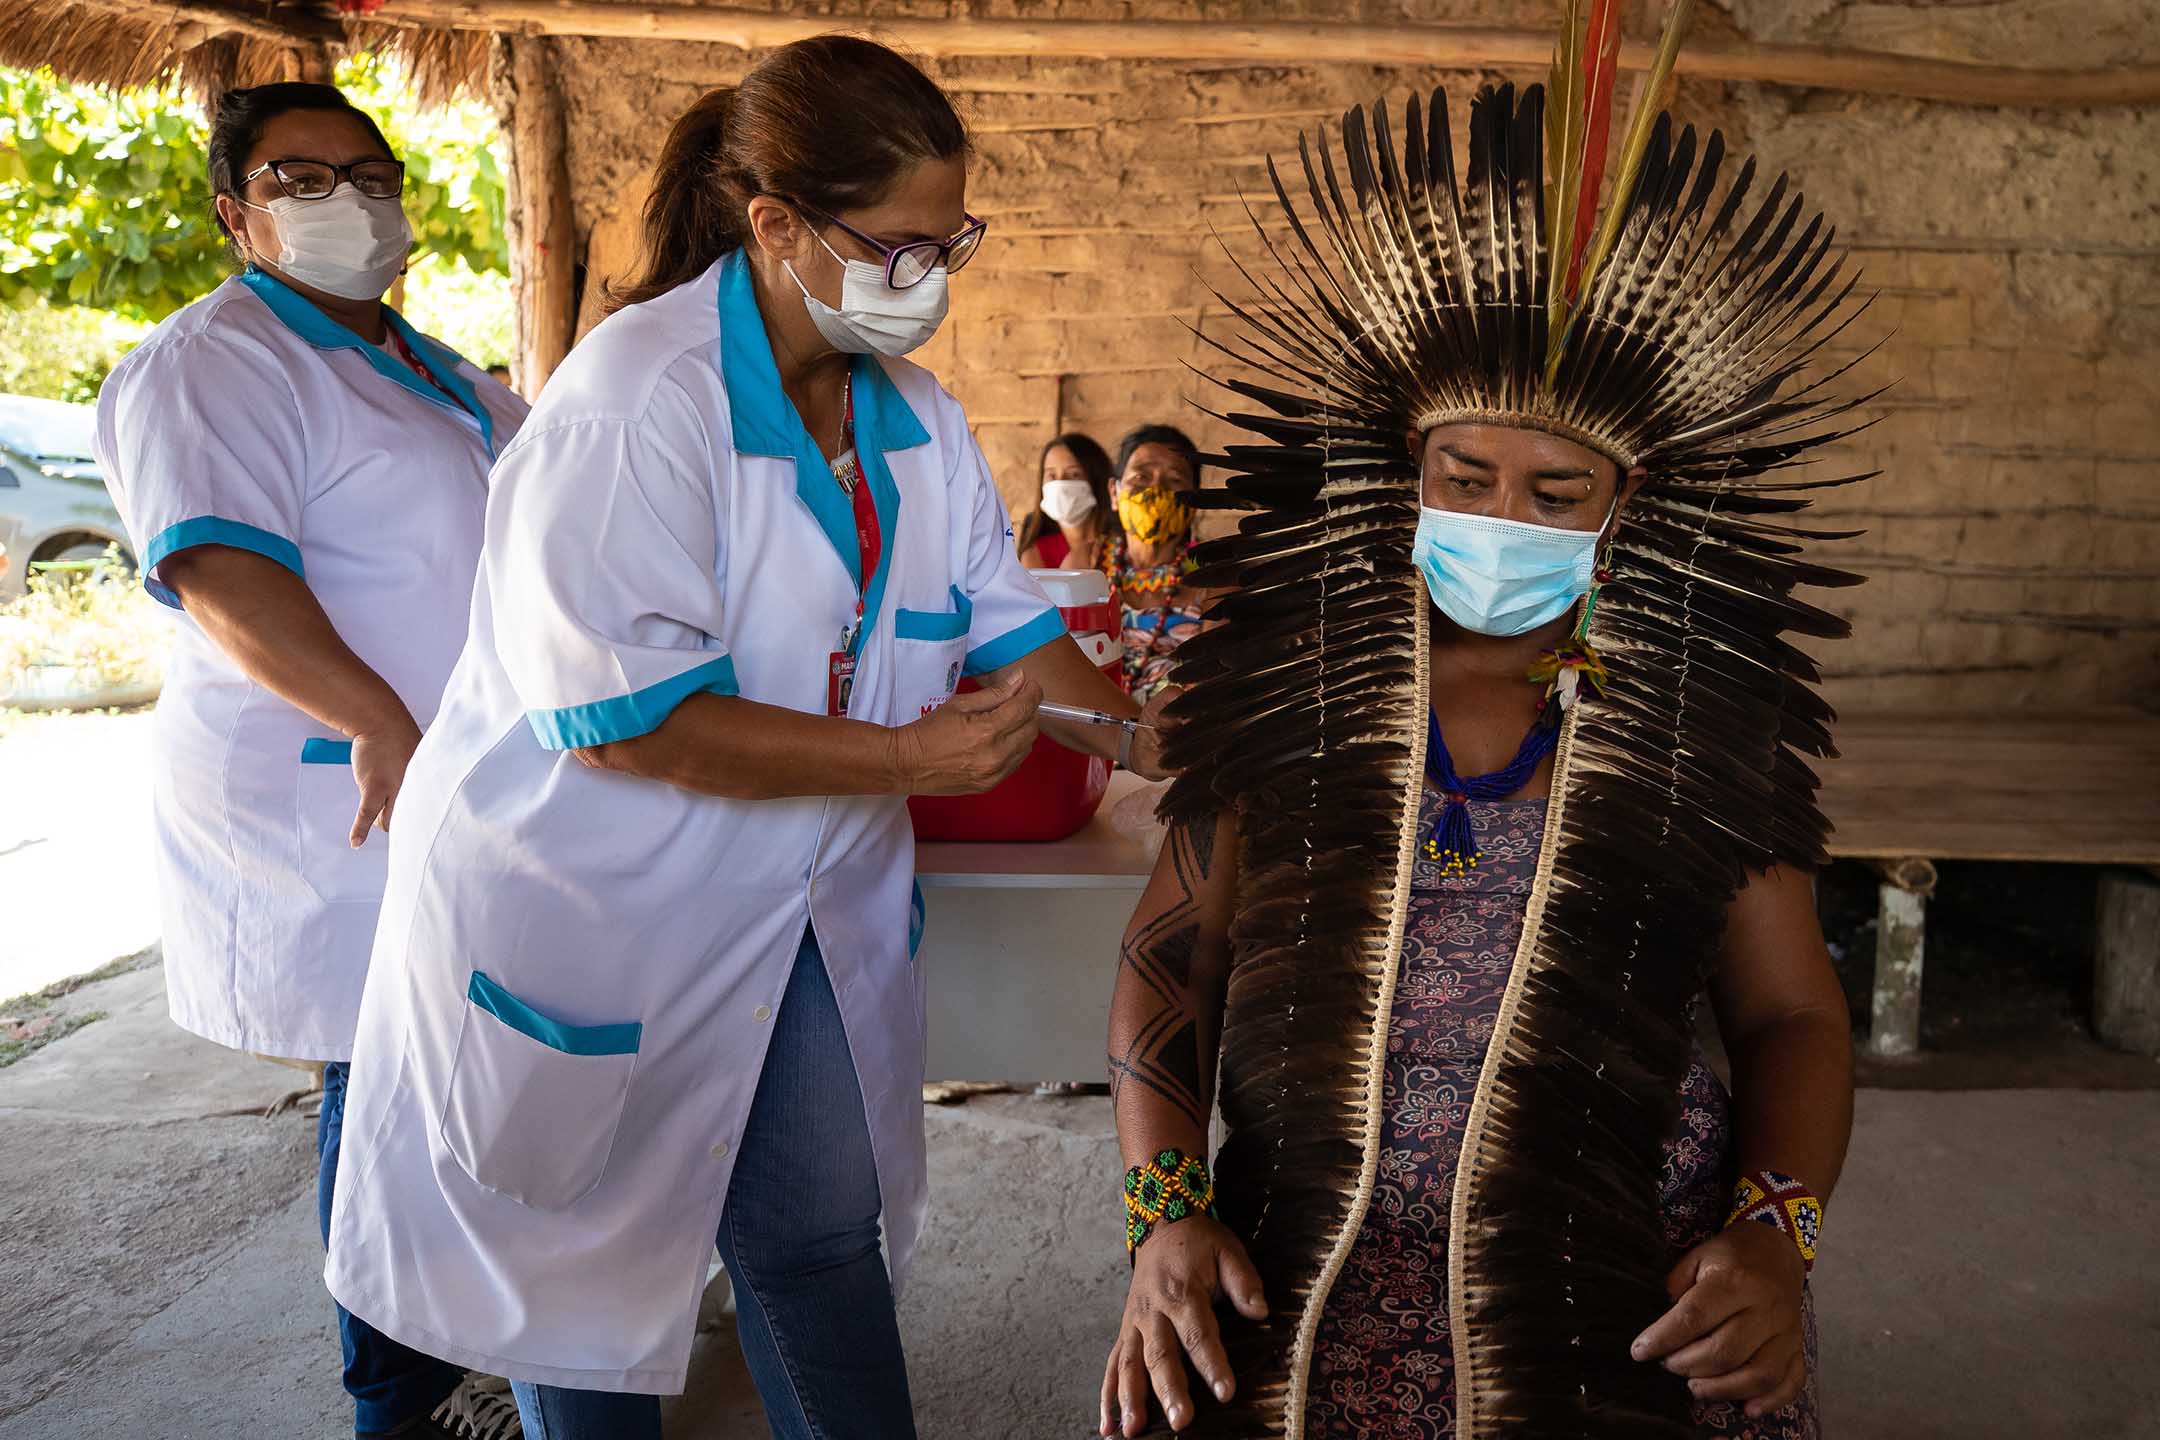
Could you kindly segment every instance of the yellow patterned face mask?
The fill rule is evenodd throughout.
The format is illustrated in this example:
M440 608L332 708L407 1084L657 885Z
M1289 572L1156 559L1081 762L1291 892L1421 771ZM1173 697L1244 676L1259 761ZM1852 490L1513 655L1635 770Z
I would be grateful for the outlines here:
M1192 511L1185 492L1160 484L1142 489L1123 491L1118 495L1117 508L1120 524L1130 538L1144 544L1175 542L1191 531Z

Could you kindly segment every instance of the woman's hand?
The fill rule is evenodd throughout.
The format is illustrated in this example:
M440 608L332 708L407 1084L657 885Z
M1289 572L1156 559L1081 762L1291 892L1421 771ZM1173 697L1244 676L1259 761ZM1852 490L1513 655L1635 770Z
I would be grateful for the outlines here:
M352 737L352 769L361 799L349 841L356 850L364 844L371 825L389 833L394 805L411 758L421 738L421 731L410 715L401 708L378 726L356 732Z
M1140 1437L1148 1422L1150 1385L1172 1430L1181 1431L1195 1419L1183 1361L1188 1355L1218 1401L1228 1402L1236 1390L1214 1312L1216 1295L1226 1295L1245 1318L1260 1321L1268 1312L1259 1276L1240 1241L1224 1225L1204 1215L1162 1226L1138 1249L1120 1332L1110 1352L1101 1391L1100 1435Z
M1141 727L1135 731L1126 768L1151 782L1173 778L1173 773L1164 766L1162 755L1164 745L1177 722L1165 719L1164 712L1181 691L1177 686L1163 686L1145 705L1139 718Z
M993 788L1016 770L1029 753L1038 733L1037 708L1042 698L1042 689L1017 667L986 689L954 695L937 710L892 732L903 793L929 795L980 794Z
M1675 1305L1633 1342L1631 1353L1639 1361L1662 1361L1666 1369L1688 1378L1690 1393L1700 1400L1745 1401L1745 1414L1750 1420L1783 1408L1800 1397L1806 1378L1802 1312L1805 1266L1790 1237L1769 1225L1742 1221L1692 1249L1666 1279Z

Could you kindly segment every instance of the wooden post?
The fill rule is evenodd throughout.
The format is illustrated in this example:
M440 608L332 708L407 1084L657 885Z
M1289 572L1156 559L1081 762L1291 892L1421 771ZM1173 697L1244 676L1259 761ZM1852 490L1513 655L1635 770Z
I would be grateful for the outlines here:
M2093 1008L2094 1031L2108 1045L2140 1055L2160 1057L2160 881L2147 874L2124 870L2104 870L2099 880Z
M552 43L541 36L498 37L490 73L499 120L510 141L509 191L506 204L517 343L512 369L516 389L533 398L572 345L577 314L575 240L567 163L566 129L560 90L556 82Z
M1879 1058L1908 1057L1918 1053L1926 904L1938 881L1933 864L1922 858L1879 863L1880 875L1878 929L1869 1051Z

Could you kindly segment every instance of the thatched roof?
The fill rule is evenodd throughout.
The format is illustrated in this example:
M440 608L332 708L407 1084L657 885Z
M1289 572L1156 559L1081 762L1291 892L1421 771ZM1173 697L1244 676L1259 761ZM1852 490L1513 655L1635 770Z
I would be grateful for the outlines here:
M302 78L325 78L335 60L354 51L376 49L402 58L425 104L478 88L485 77L486 32L378 24L340 14L336 3L287 0L0 0L0 63L26 68L49 66L66 80L119 87L147 85L173 78L205 100L228 87Z
M376 49L402 57L424 104L484 87L491 34L593 36L722 44L751 51L835 28L862 28L928 57L1055 54L1121 60L1224 60L1259 65L1336 62L1469 69L1500 67L1542 73L1551 52L1550 30L1346 22L1089 19L1078 15L1039 19L1000 15L1005 0L911 0L856 15L832 14L827 3L755 8L723 0L0 0L0 63L47 65L71 79L126 86L176 76L200 95L277 78L327 78L334 59L353 50ZM2160 65L2146 63L2052 70L1923 55L1756 42L1735 34L1703 34L1682 50L1678 73L1710 79L1882 94L1957 104L2074 107L2160 103ZM1621 67L1639 71L1652 57L1648 41L1623 42Z

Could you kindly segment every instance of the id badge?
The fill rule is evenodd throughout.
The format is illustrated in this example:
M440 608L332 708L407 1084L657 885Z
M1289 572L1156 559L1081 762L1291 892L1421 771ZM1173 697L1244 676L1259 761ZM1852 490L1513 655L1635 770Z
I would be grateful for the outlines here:
M858 658L844 651L830 652L828 659L828 716L839 717L846 715L851 701Z

